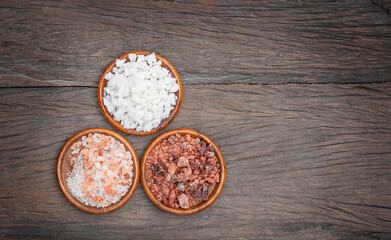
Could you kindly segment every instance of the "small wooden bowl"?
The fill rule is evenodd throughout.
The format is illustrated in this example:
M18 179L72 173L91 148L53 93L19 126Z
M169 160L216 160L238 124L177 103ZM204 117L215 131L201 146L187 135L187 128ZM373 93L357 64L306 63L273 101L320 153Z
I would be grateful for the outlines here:
M63 194L67 200L77 208L81 210L89 213L98 214L102 214L110 212L115 210L119 208L125 204L131 197L135 191L137 187L139 179L139 164L136 152L127 140L119 134L107 129L97 128L87 129L80 132L71 137L64 145L59 154L57 161L56 170L57 180L60 188ZM71 171L72 167L70 163L70 155L71 151L70 147L76 142L80 140L82 136L88 135L90 133L98 133L108 135L113 137L117 140L124 144L126 150L130 152L132 156L133 164L133 179L132 184L129 189L127 193L117 202L107 207L99 208L91 206L86 205L78 200L72 195L68 189L66 182L67 177L67 173Z
M188 215L196 213L201 211L209 207L218 197L222 191L225 182L226 176L226 168L224 159L222 154L218 147L210 138L203 134L194 130L190 129L175 129L162 134L153 140L148 147L145 152L142 159L141 166L141 182L146 193L152 202L158 207L163 210L173 214L182 215ZM212 145L220 165L220 181L216 185L213 191L210 195L208 200L201 203L188 209L180 209L182 208L175 209L164 205L160 202L155 199L148 186L145 178L147 158L152 150L159 144L173 134L185 135L190 134L191 137L195 138L197 137L204 141L209 145L210 144Z
M126 53L115 59L108 65L102 74L99 82L98 89L98 99L100 108L104 116L113 126L119 130L128 134L141 136L153 134L163 129L169 125L173 120L176 116L180 108L182 102L183 94L183 89L181 81L179 75L175 69L167 60L160 56L156 54L156 58L162 62L162 67L166 68L177 81L179 85L180 89L176 93L177 99L176 104L171 111L169 116L161 122L159 126L155 128L148 132L138 131L135 129L126 129L122 126L120 122L114 120L114 117L109 112L103 102L104 89L107 85L108 81L104 78L107 73L112 71L113 68L116 64L116 59L128 59L128 54L144 55L148 55L152 52L140 51Z

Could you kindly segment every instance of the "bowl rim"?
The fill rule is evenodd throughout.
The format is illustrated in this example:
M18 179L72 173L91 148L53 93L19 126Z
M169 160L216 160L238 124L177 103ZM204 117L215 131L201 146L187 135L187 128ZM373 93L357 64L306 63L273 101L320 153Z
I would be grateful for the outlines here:
M103 214L111 212L123 206L132 196L136 190L138 185L140 172L140 168L138 158L136 153L134 149L130 143L121 135L111 130L102 128L90 128L78 132L68 139L61 149L59 154L57 158L56 169L56 176L57 182L60 188L62 193L67 200L74 206L80 210L88 213L97 214ZM91 206L86 205L78 200L70 193L68 188L66 184L62 179L62 170L61 166L66 156L65 155L67 151L71 146L75 140L85 135L87 135L90 133L99 133L109 135L113 137L117 140L124 144L126 149L132 154L133 166L135 174L134 173L132 184L129 189L127 193L117 202L110 205L106 207L99 208Z
M98 100L101 111L107 121L117 129L125 133L132 135L142 136L149 135L156 133L168 126L174 119L178 113L182 103L183 97L183 88L181 80L179 75L176 70L170 62L164 58L159 55L155 53L157 60L161 60L163 63L167 65L166 69L173 73L175 79L176 78L179 88L177 103L171 111L169 116L165 119L163 119L164 123L155 128L148 132L138 131L135 129L127 129L122 126L120 122L116 121L112 115L109 112L103 102L104 88L108 81L104 79L105 75L115 66L117 59L128 59L129 54L143 55L145 56L153 53L152 52L144 51L134 51L123 54L111 61L111 62L105 69L101 75L98 86Z
M140 179L143 187L148 197L156 206L165 211L173 214L180 215L188 215L197 213L204 210L213 204L217 199L221 193L225 183L226 177L226 167L224 159L222 154L216 143L215 143L206 135L193 129L181 128L171 130L164 133L155 138L149 145L145 151L140 165ZM185 209L177 208L179 209L173 209L175 208L165 206L160 202L155 199L148 186L144 177L146 170L145 163L146 165L147 158L151 151L160 143L168 137L177 133L183 135L189 134L191 135L195 135L201 139L212 145L215 151L218 160L220 164L220 182L216 186L213 192L215 192L213 196L209 196L208 200L200 203L193 208Z

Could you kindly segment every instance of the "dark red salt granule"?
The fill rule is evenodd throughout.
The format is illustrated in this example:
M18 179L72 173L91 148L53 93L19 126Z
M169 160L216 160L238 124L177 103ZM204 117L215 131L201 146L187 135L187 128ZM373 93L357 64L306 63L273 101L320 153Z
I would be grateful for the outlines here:
M165 205L176 209L180 207L186 209L207 200L218 182L220 178L220 164L219 164L212 146L205 143L198 138L193 138L189 135L183 136L178 134L170 136L153 149L147 158L146 167L147 170L145 176L147 184L153 195L156 199Z

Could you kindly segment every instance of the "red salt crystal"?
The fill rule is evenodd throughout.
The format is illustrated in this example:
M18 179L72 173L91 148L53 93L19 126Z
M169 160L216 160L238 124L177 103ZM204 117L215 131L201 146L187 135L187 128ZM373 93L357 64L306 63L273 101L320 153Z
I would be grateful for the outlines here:
M168 167L168 172L172 174L175 173L176 169L177 171L177 166L173 163L171 163Z
M166 181L170 181L172 176L171 174L166 174L165 182Z
M189 204L188 197L186 194L182 194L177 197L177 198L179 202L180 207L184 209L188 209L189 208Z
M147 170L146 173L146 178L148 179L152 179L150 178L154 175L153 174L151 170Z
M183 137L179 135L172 135L167 139L153 149L147 159L146 181L152 193L156 199L166 206L175 207L173 208L183 207L184 202L182 200L182 206L178 204L181 194L187 197L187 207L193 206L207 199L210 193L213 189L219 177L219 166L213 150L212 146L207 146L205 142L188 136ZM198 197L193 199L193 193L197 190ZM211 165L206 167L207 173L205 170L205 164ZM184 190L182 186L187 186ZM204 156L205 154L209 159Z
M179 183L176 189L180 191L184 191L186 188L184 184L183 183Z
M210 183L215 183L215 182L214 178L208 177L204 179L206 180L206 181Z
M212 171L213 167L213 165L206 165L205 168L205 172L209 173L210 172Z
M198 138L194 139L191 141L191 144L195 145L201 140Z
M163 172L163 165L161 163L157 163L157 162L152 166L152 170L154 174L158 176L162 174Z
M170 189L166 187L164 188L163 188L162 192L164 195L168 195L170 193Z
M193 176L192 174L189 178L189 181L192 181L196 179L196 175L195 171Z
M185 140L188 142L192 141L191 140L191 138L189 134L188 133L185 137Z
M208 158L212 158L214 156L214 152L210 151L206 151L204 155L204 156Z
M126 180L130 179L130 174L129 173L125 173L124 176L124 177Z
M202 198L205 202L208 198L210 190L209 189L206 185L203 185L201 188L202 193L201 191Z
M171 135L170 138L169 137L168 141L171 145L175 145L175 141L171 138Z
M178 174L177 180L180 182L187 181L189 178L189 176L184 173L179 173L181 174Z
M187 176L190 177L192 173L192 172L191 168L186 168L185 172L183 173Z
M177 162L178 167L184 167L188 166L189 162L188 164L188 159L184 157L180 157L178 160L178 164Z
M220 178L219 175L220 174L216 174L215 176L214 174L214 180L218 183Z

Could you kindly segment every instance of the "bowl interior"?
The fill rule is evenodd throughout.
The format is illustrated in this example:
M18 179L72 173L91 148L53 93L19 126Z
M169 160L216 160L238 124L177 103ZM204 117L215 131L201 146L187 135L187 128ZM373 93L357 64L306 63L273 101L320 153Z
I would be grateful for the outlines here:
M58 157L56 170L58 183L64 195L67 199L71 203L80 210L91 213L100 214L110 212L117 209L127 202L130 198L134 192L137 187L139 178L139 165L137 156L133 148L126 139L117 133L106 129L97 129L90 129L84 130L71 137L65 144L62 149ZM68 188L66 183L67 175L72 169L70 161L70 155L71 151L70 147L84 136L88 135L90 133L99 133L112 136L117 140L124 144L126 150L130 152L132 156L133 164L133 179L132 184L129 189L127 193L117 202L107 207L99 208L91 206L86 205L75 198L70 192Z
M162 134L155 139L154 139L148 147L144 154L141 164L141 181L144 189L151 201L157 206L163 210L174 214L181 215L187 215L196 213L202 211L208 207L217 199L221 192L223 188L225 182L226 176L226 168L224 159L222 154L218 147L210 138L203 134L194 130L190 129L175 129ZM145 179L146 167L147 158L151 151L159 144L170 136L177 133L183 136L188 134L194 138L198 137L199 138L207 143L212 145L220 165L220 181L216 185L214 189L210 195L207 201L201 202L200 204L193 206L188 209L175 209L171 207L167 207L160 202L155 199L148 186Z
M183 93L182 83L178 74L174 67L164 58L156 54L156 58L162 62L162 67L166 68L177 81L180 88L175 94L177 97L176 105L174 107L171 111L169 117L163 120L162 121L159 126L153 129L149 132L138 131L135 129L125 129L119 122L114 120L114 118L107 109L103 102L104 89L107 85L108 81L104 78L107 73L111 72L116 63L117 59L128 59L128 55L132 53L139 55L148 55L152 52L140 51L135 52L131 52L124 54L119 57L111 62L104 71L100 79L98 89L98 99L101 110L106 119L115 127L119 130L128 134L135 135L149 135L157 132L168 126L170 122L174 119L178 112L182 103Z

